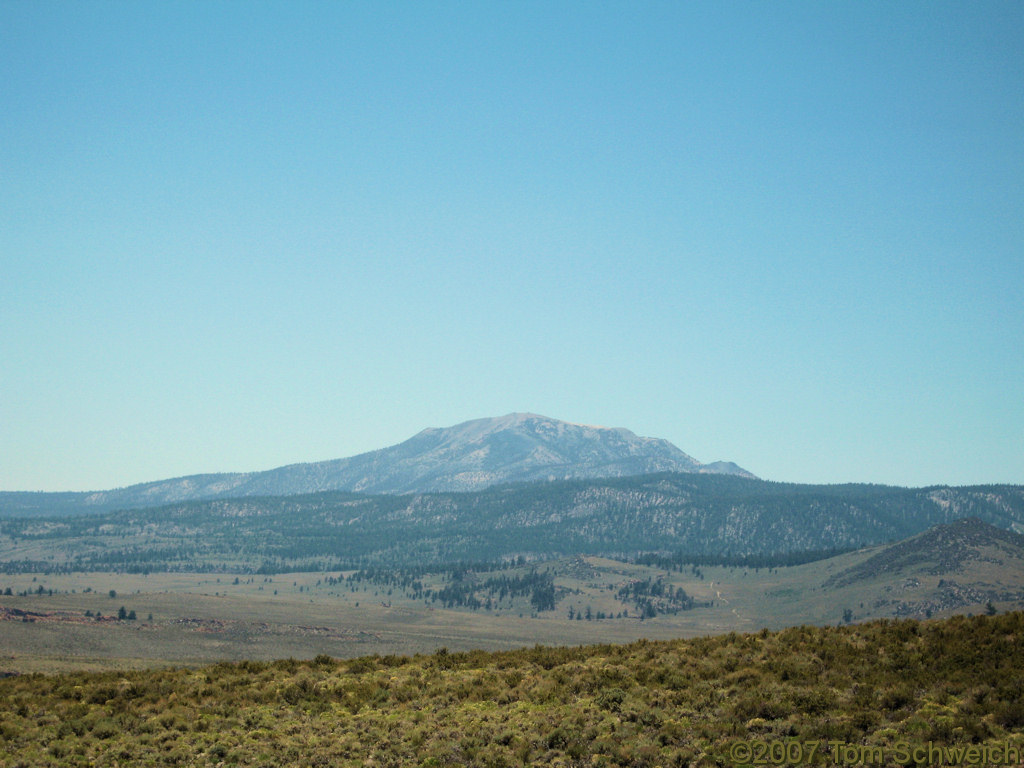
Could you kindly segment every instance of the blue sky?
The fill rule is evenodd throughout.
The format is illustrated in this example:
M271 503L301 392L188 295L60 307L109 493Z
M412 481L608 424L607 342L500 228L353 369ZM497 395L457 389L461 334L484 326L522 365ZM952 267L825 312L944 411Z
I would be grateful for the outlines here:
M732 460L768 479L803 482L1024 483L1024 4L1017 2L680 3L0 2L0 490L85 490L208 471L243 471L346 456L399 442L423 428L522 410L666 438L701 461Z

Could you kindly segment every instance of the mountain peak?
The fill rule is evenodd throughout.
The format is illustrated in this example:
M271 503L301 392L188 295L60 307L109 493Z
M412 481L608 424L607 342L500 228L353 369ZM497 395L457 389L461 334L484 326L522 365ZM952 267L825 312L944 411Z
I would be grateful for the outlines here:
M448 427L426 429L401 444L365 455L326 463L341 473L333 478L331 488L386 493L476 490L499 483L578 478L611 477L663 472L715 472L753 476L727 461L705 466L666 440L639 436L627 429L579 424L559 420L531 412L512 412L502 416L474 419ZM368 470L362 477L354 478L349 474L359 468Z
M585 425L562 421L530 412L513 412L500 416L470 420L450 427L425 429L402 443L348 458L285 466L263 472L196 476L148 483L118 490L92 493L83 504L95 508L152 506L174 501L270 495L292 495L332 490L395 494L449 491L472 491L503 483L615 477L665 472L712 472L753 476L727 461L705 466L666 440L639 436L627 429Z
M526 428L547 428L574 427L600 430L609 428L600 426L580 424L559 420L539 414L530 412L512 412L502 416L478 418L444 428L433 428L423 431L446 431L463 433L474 432L485 432L492 433L509 429ZM616 431L623 431L632 434L629 430L616 429Z

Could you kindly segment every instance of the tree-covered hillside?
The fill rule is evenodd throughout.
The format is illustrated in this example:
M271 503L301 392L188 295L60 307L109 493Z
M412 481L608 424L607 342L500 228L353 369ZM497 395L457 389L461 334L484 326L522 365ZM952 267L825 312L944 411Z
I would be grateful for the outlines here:
M335 492L308 495L194 502L86 516L0 520L0 560L6 569L156 570L160 569L319 570L385 565L390 567L517 558L544 559L567 554L630 556L649 551L705 559L771 555L781 563L795 553L841 549L902 539L936 525L971 515L1003 528L1024 525L1024 488L1017 486L912 489L867 485L818 486L774 483L722 475L662 474L613 479L564 481L501 486L478 492L372 496Z

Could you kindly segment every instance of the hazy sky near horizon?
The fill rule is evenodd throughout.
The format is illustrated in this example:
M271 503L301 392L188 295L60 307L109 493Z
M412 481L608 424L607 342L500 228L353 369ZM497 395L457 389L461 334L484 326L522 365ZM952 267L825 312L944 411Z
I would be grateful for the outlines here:
M346 456L400 442L423 428L522 410L666 438L701 461L732 460L766 479L803 482L1024 483L1024 4L1017 2L455 2L0 2L0 490L87 490L202 472L245 471Z

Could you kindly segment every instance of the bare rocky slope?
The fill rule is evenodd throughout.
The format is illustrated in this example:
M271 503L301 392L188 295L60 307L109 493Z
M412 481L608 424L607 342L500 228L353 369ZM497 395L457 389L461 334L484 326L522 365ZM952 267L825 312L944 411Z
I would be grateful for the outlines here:
M0 493L0 517L107 511L120 508L139 508L194 500L266 496L285 496L335 490L369 493L388 493L472 491L503 483L586 478L606 478L665 472L729 474L753 478L752 474L730 462L702 464L666 440L638 436L626 429L579 425L528 413L514 413L499 417L474 420L446 428L430 428L397 445L347 458L286 466L262 472L197 475L146 483L115 490L81 493Z

